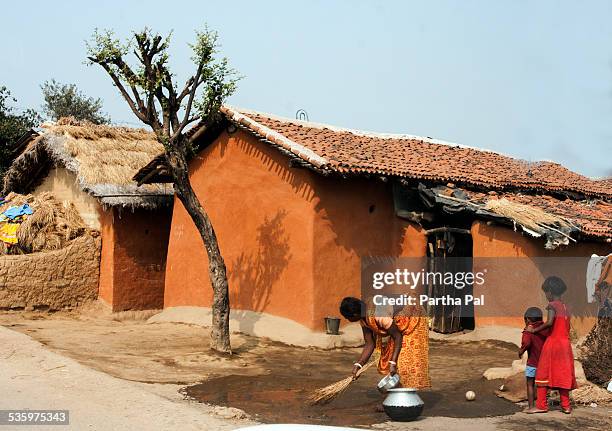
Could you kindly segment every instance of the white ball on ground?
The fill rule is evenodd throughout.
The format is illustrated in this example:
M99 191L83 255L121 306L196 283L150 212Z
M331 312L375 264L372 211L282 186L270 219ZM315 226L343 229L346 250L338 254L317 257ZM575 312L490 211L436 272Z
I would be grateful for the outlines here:
M476 395L474 391L467 391L465 395L466 400L471 401L473 401L476 397Z

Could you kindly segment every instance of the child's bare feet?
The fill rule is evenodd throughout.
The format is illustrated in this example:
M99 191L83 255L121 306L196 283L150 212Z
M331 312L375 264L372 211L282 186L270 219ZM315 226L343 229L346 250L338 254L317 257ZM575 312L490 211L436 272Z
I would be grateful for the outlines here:
M525 410L523 411L528 414L543 413L547 413L548 411L549 410L544 410L536 408L537 407L533 407Z

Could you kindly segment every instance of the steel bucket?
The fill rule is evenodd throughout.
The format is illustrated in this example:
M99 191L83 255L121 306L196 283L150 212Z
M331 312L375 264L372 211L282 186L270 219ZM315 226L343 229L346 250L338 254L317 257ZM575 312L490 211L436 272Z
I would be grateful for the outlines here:
M339 333L340 319L335 317L325 317L324 319L325 323L326 331L327 334L336 335L340 334Z

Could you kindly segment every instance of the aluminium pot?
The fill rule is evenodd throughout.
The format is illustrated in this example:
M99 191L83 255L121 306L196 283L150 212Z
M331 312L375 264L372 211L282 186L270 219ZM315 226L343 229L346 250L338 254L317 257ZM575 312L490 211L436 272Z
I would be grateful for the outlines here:
M394 421L399 421L404 422L414 420L420 416L424 407L424 403L417 393L416 389L412 388L395 388L388 390L387 396L383 402L383 407L386 414Z
M400 383L400 379L399 374L391 375L389 374L381 379L377 385L378 391L382 393L387 393L391 389L399 387Z

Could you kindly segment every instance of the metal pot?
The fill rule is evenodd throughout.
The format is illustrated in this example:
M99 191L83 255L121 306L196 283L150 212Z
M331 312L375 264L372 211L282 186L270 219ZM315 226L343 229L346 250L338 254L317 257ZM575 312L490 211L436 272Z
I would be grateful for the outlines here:
M327 335L328 334L335 335L339 335L340 318L334 317L326 317L324 318L326 330Z
M377 385L378 392L385 393L390 390L398 387L400 383L400 378L398 374L392 375L388 375L382 378Z
M395 388L389 390L386 398L383 402L383 407L385 412L392 420L405 422L413 420L421 415L424 405L423 401L419 396L414 388Z

